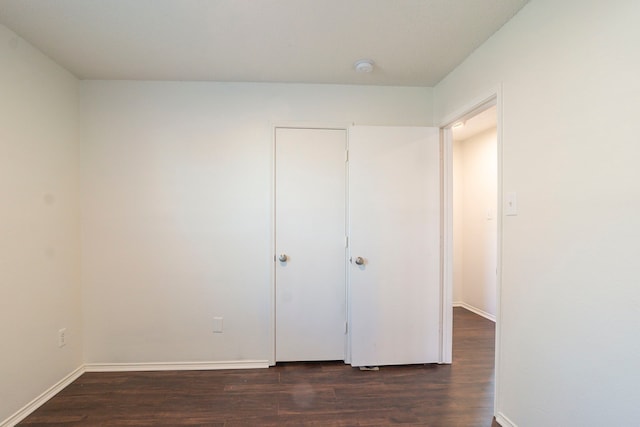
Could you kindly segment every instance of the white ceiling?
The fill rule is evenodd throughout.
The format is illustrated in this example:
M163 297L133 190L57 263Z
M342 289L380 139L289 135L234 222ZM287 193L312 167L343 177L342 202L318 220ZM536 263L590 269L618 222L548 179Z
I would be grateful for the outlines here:
M462 141L470 138L491 128L495 128L497 125L497 109L495 105L461 122L465 126L452 128L453 138L454 141Z
M78 77L86 79L177 80L325 83L423 86L433 86L512 17L528 0L0 0L0 21ZM355 73L353 63L360 58L372 58L377 66L371 74Z

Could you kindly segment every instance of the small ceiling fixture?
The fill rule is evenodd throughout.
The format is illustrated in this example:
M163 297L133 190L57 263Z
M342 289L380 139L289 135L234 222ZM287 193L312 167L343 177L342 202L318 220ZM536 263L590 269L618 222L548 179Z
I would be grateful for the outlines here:
M464 127L465 126L465 122L461 121L454 123L452 127L454 129L460 129Z
M372 60L368 59L362 59L357 61L356 61L354 65L356 71L360 73L370 73L372 72L374 67L374 63Z

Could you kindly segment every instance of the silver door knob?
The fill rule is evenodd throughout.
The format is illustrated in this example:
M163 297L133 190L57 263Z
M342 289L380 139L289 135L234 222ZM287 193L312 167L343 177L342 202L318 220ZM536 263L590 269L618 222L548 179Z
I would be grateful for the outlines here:
M285 262L289 259L288 258L286 254L280 254L278 259L279 259L280 262Z
M363 265L365 260L363 259L365 258L360 257L356 257L355 262L356 265Z

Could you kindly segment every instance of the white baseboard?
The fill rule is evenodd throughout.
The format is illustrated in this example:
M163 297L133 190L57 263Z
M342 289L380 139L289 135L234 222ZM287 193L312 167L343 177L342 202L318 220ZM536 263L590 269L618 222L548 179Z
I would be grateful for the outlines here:
M513 422L510 419L500 412L498 412L495 417L496 417L496 421L503 427L517 427L517 425Z
M159 371L182 370L220 370L227 369L231 370L242 369L249 369L268 368L269 364L267 360L248 360L246 361L193 362L163 362L141 363L90 363L85 365L85 372L117 372L140 371Z
M1 422L0 423L0 427L12 427L24 419L74 381L85 372L84 366L80 366L72 372L52 386L44 392L8 418Z
M495 316L480 309L464 302L459 301L457 302L453 302L453 307L461 307L466 309L485 318L494 322L496 322L496 318Z

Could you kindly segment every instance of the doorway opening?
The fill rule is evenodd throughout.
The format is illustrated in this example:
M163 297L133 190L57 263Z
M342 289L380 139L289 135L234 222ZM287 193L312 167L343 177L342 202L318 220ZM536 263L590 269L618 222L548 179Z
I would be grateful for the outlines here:
M492 371L487 404L493 403L494 412L498 385L500 350L500 312L503 197L502 196L502 116L501 89L497 87L485 96L478 98L453 114L446 117L441 126L443 161L443 225L443 276L442 323L444 331L453 331L454 309L457 323L460 319L473 319L472 327L478 326L486 332L484 339L480 330L469 330L467 336L470 340L485 339L487 367ZM464 345L465 339L444 333L442 363L455 363L455 348Z
M496 317L497 245L497 107L493 105L467 119L456 122L452 128L453 220L453 307L462 307L472 312L495 322Z
M496 106L494 105L464 120L456 122L452 128L452 215L453 219L452 298L454 334L452 344L453 363L465 368L465 358L471 348L474 352L474 367L495 373L495 337L498 241L497 213L498 209L497 120ZM495 376L491 374L485 380L487 386L479 397L486 410L495 406Z

